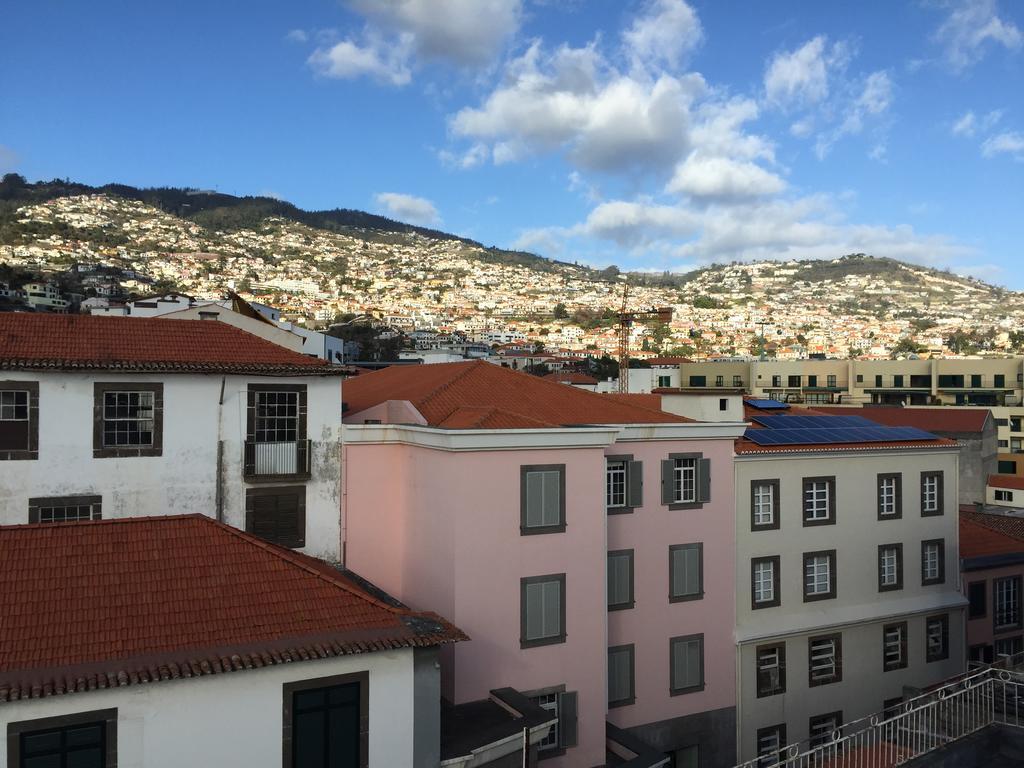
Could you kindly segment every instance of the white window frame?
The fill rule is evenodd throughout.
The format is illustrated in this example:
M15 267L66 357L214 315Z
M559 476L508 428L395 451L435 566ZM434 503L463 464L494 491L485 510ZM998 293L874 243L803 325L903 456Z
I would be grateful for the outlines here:
M775 525L775 485L771 483L759 483L754 485L753 500L753 524L757 527Z
M922 482L922 492L921 507L923 513L932 513L940 511L939 504L939 475L934 474L924 475Z
M628 462L624 460L608 460L606 466L606 507L610 509L623 508L627 506L628 498Z
M770 603L775 601L775 560L763 559L754 563L754 572L752 580L753 588L753 602L758 603Z
M673 503L696 503L698 498L698 476L699 460L695 458L675 458L673 462Z
M816 555L806 561L805 566L805 577L804 588L805 596L811 597L830 594L832 590L832 557L828 555ZM824 590L820 587L824 582Z
M882 550L880 568L880 585L884 587L896 587L899 582L899 549L895 546L883 546Z
M927 581L937 581L941 576L941 562L940 545L936 543L929 543L924 546L924 553L922 569L922 578Z
M804 489L804 521L809 522L822 522L831 520L831 482L827 480L807 480Z
M879 515L886 517L891 517L896 515L898 510L897 501L897 488L898 484L896 476L889 476L880 478L879 498L880 502Z
M837 681L838 676L837 643L835 637L809 639L808 649L809 681L813 684L822 685Z
M1019 592L1021 585L1019 577L1003 577L995 580L994 589L993 621L995 630L1003 628L1014 628L1020 626L1021 621L1020 612L1020 597ZM1007 621L1006 618L1012 618L1014 621ZM1000 617L1004 618L1000 622Z

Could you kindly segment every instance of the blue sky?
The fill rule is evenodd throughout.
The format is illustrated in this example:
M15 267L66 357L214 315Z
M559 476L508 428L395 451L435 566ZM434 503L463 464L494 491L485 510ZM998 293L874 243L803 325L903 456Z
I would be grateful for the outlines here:
M1024 282L1024 3L1007 0L867 0L857 3L709 0L325 0L154 3L34 1L7 4L0 30L0 172L15 170L33 180L66 177L89 183L192 186L242 194L273 194L307 208L357 207L472 237L490 245L524 248L565 260L656 270L683 270L714 261L836 256L861 251L966 272L1021 290Z

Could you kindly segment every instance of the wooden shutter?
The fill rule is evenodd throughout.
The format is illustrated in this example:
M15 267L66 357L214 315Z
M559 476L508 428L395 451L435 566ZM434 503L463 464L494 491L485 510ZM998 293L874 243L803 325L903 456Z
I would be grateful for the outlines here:
M710 488L711 478L711 463L710 459L700 458L697 463L698 465L698 501L702 503L710 502L711 498L711 492Z
M627 506L635 508L642 506L643 502L643 462L639 461L628 461L627 468L628 477L627 482L628 493Z
M668 505L674 503L674 461L670 459L661 461L662 504Z
M305 509L304 486L297 489L262 489L255 493L250 490L246 500L246 531L267 541L285 547L300 548L305 546Z
M565 692L558 695L559 733L559 748L565 748L577 746L577 692Z

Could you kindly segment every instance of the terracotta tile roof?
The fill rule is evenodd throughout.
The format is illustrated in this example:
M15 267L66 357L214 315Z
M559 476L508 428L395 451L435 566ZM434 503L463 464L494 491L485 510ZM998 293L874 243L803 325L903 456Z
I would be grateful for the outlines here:
M270 544L201 515L117 519L78 523L0 527L0 617L0 701L44 696L235 671L290 662L396 648L431 646L467 639L461 631L435 614L415 612L370 592L352 577L312 558Z
M349 405L348 416L389 400L403 400L411 402L431 426L449 426L445 422L458 410L466 408L490 408L550 425L686 423L692 420L566 385L482 361L411 366L394 366L345 381L343 398Z
M558 425L542 421L493 407L472 407L468 406L456 409L437 426L452 429L521 429L554 428Z
M960 514L960 557L967 558L1003 554L1024 553L1024 519L1009 516L968 511L961 509Z
M813 411L828 415L857 415L887 426L907 426L934 432L969 433L981 433L990 417L990 410L956 407L952 406L929 408L875 407L842 407L812 406Z
M1019 490L1024 490L1024 477L1011 475L990 474L988 478L988 485L992 487Z
M274 375L342 375L342 371L324 361L294 352L227 324L211 320L171 320L163 318L147 318L15 313L0 313L0 370L50 370L201 373L232 373Z
M657 411L662 411L661 400L661 395L653 393L614 393L603 393L605 397L610 397L622 402Z
M599 384L599 380L591 376L575 371L562 371L548 374L543 378L561 383L591 385Z

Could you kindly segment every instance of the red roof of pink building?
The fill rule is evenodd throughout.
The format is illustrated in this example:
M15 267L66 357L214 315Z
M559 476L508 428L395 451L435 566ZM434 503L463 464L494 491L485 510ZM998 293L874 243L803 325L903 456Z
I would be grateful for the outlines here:
M975 409L949 406L932 408L872 407L845 407L811 406L815 412L831 415L857 415L887 426L909 426L925 430L960 433L981 432L990 416L990 411L986 409Z

